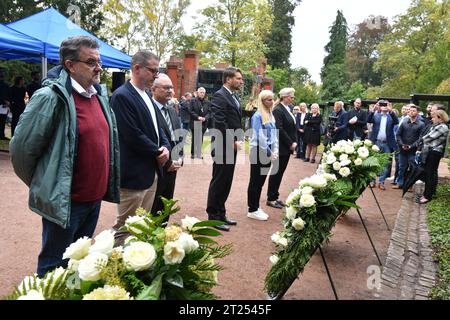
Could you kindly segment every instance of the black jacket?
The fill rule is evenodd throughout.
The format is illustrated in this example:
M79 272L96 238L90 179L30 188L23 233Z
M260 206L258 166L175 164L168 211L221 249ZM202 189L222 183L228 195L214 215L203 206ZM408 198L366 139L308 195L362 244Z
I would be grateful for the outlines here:
M210 122L211 116L210 107L211 103L207 100L205 98L202 102L199 98L196 98L192 99L189 105L189 109L190 117L191 128L195 128L194 127L193 121L198 121L198 117L205 117L206 121L202 123L203 127L207 127L208 123Z
M358 121L354 124L348 123L348 134L350 139L353 140L354 134L355 132L357 136L358 136L364 139L365 138L365 134L364 132L367 128L367 123L368 115L367 111L361 109L357 110L356 109L352 109L352 110L348 112L348 121L354 117L356 116Z
M121 173L121 188L140 190L148 189L153 184L155 173L163 173L157 162L156 157L161 153L157 150L164 145L170 151L170 143L164 132L160 122L157 129L154 127L150 111L142 98L128 80L125 84L115 90L111 98L111 106L114 111L116 117L119 134ZM156 131L158 129L159 137L159 145Z
M273 114L275 118L276 126L279 131L279 155L284 156L292 154L294 152L290 148L291 144L297 141L297 134L296 123L293 118L282 104L278 104L273 110Z
M190 123L191 119L191 114L190 116L189 109L190 101L186 100L180 102L180 112L181 122L184 123Z

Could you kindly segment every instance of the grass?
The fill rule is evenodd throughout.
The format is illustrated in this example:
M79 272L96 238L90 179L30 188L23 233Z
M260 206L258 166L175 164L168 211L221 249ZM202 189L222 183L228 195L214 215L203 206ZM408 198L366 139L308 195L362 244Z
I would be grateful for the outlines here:
M429 229L431 239L431 243L434 251L434 257L438 264L438 280L434 288L431 290L430 297L436 300L450 300L450 213L449 209L450 205L450 184L438 186L436 198L427 205L428 212L427 217L427 222Z

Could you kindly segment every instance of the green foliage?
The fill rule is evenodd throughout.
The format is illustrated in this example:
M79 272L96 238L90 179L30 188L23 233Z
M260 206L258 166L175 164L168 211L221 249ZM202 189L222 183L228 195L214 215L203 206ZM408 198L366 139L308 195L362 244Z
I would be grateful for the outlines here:
M266 45L266 56L268 60L268 64L274 68L290 68L290 62L289 60L292 49L292 28L295 22L293 12L296 6L300 4L301 0L269 0L272 9L275 23L273 23L269 34L267 34L264 40Z
M450 217L448 209L450 206L450 184L438 186L436 198L427 205L427 222L430 234L431 242L434 252L434 259L439 263L438 276L438 280L435 286L430 293L430 298L438 300L450 300Z

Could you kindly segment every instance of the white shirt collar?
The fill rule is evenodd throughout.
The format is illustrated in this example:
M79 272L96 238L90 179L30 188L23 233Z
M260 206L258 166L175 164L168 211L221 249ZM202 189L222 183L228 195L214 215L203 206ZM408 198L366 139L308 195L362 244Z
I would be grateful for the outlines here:
M233 93L230 89L225 86L223 86L229 93L233 95Z
M70 76L72 88L81 95L87 98L91 98L92 96L97 94L97 90L91 85L88 89L88 91L85 90L76 80L71 77Z
M159 109L159 110L163 110L161 109L165 106L163 105L155 99L153 98L152 100L154 101L156 105Z

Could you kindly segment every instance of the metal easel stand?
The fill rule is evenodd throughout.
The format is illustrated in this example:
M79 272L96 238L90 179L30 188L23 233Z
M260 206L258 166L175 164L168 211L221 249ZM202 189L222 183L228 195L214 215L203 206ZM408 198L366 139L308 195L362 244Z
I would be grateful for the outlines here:
M372 240L365 223L363 219L359 209L357 207L356 210L358 214L364 228L369 240L375 254L378 260L380 266L382 266L383 265L375 247Z
M385 217L380 205L376 196L373 190L373 188L369 183L369 187L375 200L380 212L387 227L387 230L390 231L391 231L391 230Z
M327 274L329 280L335 297L335 300L339 300L335 286L332 278L323 252L321 246L319 246L320 255L321 255L323 263L325 267Z

